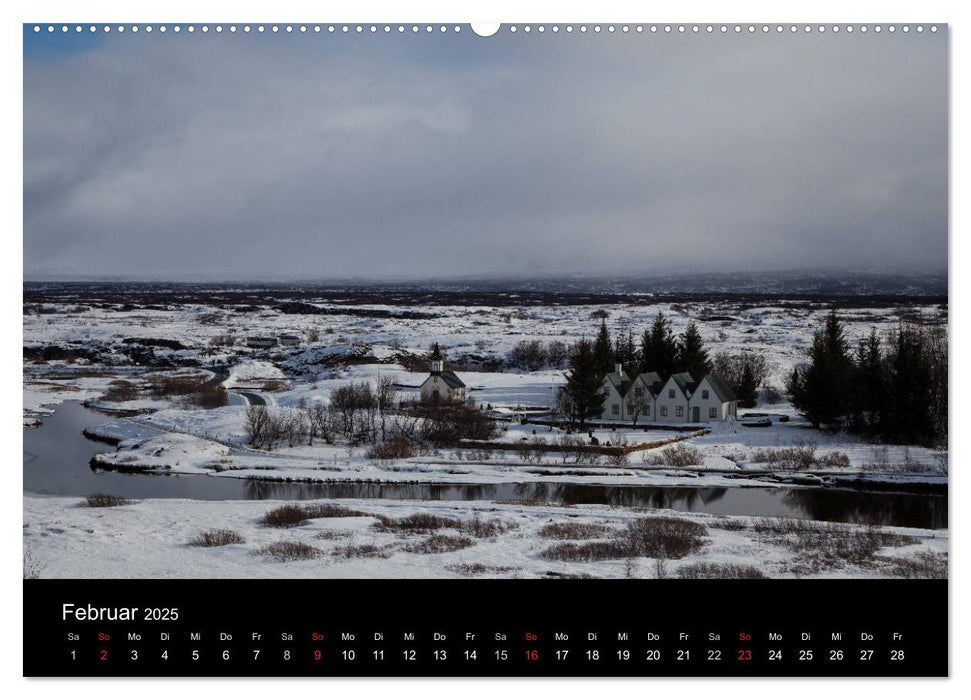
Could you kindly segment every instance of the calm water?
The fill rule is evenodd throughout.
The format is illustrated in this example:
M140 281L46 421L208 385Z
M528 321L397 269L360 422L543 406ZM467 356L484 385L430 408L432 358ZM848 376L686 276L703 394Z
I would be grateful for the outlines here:
M179 475L155 476L96 471L88 467L92 454L114 448L82 437L81 430L111 419L76 402L63 403L40 427L24 431L24 490L31 493L64 496L84 496L97 491L132 498L191 498L203 500L354 498L446 500L536 500L567 504L588 503L666 508L678 511L738 515L799 517L821 520L932 528L947 528L947 496L940 495L887 493L840 489L761 487L703 488L583 485L550 482L472 485L322 483L318 484L273 483L218 477Z

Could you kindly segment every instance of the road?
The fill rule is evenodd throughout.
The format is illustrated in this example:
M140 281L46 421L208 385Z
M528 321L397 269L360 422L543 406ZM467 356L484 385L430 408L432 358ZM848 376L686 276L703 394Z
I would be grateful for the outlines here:
M248 405L267 405L266 399L254 392L237 390L238 389L230 389L228 390L241 396L246 400ZM214 373L216 379L221 383L225 382L229 378L230 372L230 367L226 365L214 365L207 368Z
M245 398L249 405L267 405L265 399L257 393L246 391L234 390L234 392Z

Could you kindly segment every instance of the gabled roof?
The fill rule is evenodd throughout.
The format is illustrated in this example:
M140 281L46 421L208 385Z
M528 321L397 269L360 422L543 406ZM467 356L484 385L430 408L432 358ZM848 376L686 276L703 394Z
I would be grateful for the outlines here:
M673 380L674 382L685 396L689 396L695 387L695 383L690 373L686 372L672 374L669 380Z
M647 388L649 392L656 396L660 391L664 383L657 372L645 372L638 375L638 376L634 381L640 380Z
M719 375L712 373L705 377L715 393L721 402L730 402L738 400L728 383Z
M440 376L446 385L453 389L462 388L466 386L456 374L450 370L445 370L438 373L432 373L432 376Z
M627 392L627 387L630 383L630 377L627 376L627 372L622 371L618 372L608 372L606 378L609 382L615 386L622 396Z

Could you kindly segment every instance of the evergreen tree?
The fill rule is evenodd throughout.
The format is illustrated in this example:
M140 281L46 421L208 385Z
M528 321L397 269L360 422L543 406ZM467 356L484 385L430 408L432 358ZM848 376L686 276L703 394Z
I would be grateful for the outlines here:
M804 413L815 428L824 423L838 423L846 414L849 408L848 390L853 376L853 366L848 354L848 345L842 325L834 309L826 318L823 329L815 334L809 354L809 361L807 365L795 369L788 383L788 389L793 405Z
M566 374L565 397L564 403L571 419L579 422L581 429L586 421L601 414L606 397L602 389L603 376L599 370L592 344L587 339L581 339L574 345L570 357L570 367Z
M641 358L640 367L642 372L655 371L664 379L677 370L677 342L670 327L670 323L662 313L659 311L651 328L644 331L641 341Z
M860 431L875 432L880 430L881 415L884 411L885 391L885 372L879 336L875 328L872 328L869 335L859 341L856 353L855 370L850 394L851 408L851 428Z
M614 352L609 332L606 325L605 319L602 319L600 328L596 339L593 346L593 351L594 359L598 375L598 379L602 379L607 373L614 371Z
M711 372L712 365L702 339L695 322L691 321L687 326L678 344L678 350L677 359L678 371L689 372L697 382Z
M756 406L757 400L758 382L751 363L744 363L742 367L741 376L736 391L737 397L739 401L739 407L746 408L752 408Z
M891 335L886 363L886 394L881 422L883 437L891 441L909 444L931 444L935 435L934 419L932 412L934 372L926 346L927 339L922 329L902 326Z
M637 372L637 349L632 330L628 328L626 333L620 332L616 337L614 343L614 355L615 363L620 363L624 368L627 373L633 377Z

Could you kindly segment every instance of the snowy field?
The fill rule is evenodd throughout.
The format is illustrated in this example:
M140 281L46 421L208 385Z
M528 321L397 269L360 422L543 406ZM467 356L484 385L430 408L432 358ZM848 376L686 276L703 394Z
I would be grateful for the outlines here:
M167 578L171 576L209 578L459 578L472 576L534 578L573 576L658 578L684 576L694 566L753 568L765 577L893 577L946 571L948 540L947 531L817 524L819 530L786 532L792 521L700 515L604 506L515 505L484 502L457 503L344 499L331 504L367 515L313 518L289 528L267 527L259 521L284 502L204 502L180 500L157 500L103 508L86 507L78 499L29 497L25 498L24 537L40 576L63 578ZM632 521L666 515L701 526L688 554L678 557L655 557L610 546L622 539ZM424 531L382 527L376 515L399 521L416 513L454 522ZM191 544L202 532L215 528L232 531L242 542L209 547ZM280 543L298 546L273 548Z
M697 323L710 353L746 351L765 356L770 370L766 384L778 390L805 353L827 308L811 305L653 304L643 299L637 303L602 306L437 306L401 317L401 306L359 305L346 314L334 306L325 315L282 312L277 308L195 304L130 308L111 305L44 304L24 314L24 427L36 426L66 401L80 401L105 412L103 422L86 430L106 442L91 445L100 466L109 469L280 481L445 484L557 483L626 486L848 486L947 488L947 454L920 446L874 445L853 434L812 429L785 400L751 409L772 416L770 428L749 428L736 423L701 424L703 435L625 424L596 427L591 433L601 445L633 445L673 439L694 458L688 463L665 447L637 450L621 459L586 463L557 450L525 457L514 448L531 440L562 441L564 430L520 423L519 417L548 409L564 379L562 368L525 371L507 365L508 354L519 340L571 342L594 335L603 315L612 333L631 327L636 337L663 310L679 333L691 319ZM296 577L627 576L730 575L734 567L754 566L767 577L940 575L946 568L947 531L888 528L886 537L853 525L839 532L782 531L752 517L680 516L704 528L697 547L680 559L653 557L620 545L633 521L665 513L604 505L562 506L375 500L340 502L366 516L314 518L285 530L259 525L260 517L282 503L149 500L105 509L78 506L80 499L25 496L25 542L45 577ZM332 390L349 382L394 381L401 401L416 401L431 343L441 342L474 403L502 419L495 449L431 449L404 459L371 459L367 446L319 441L258 450L248 444L244 418L249 403L264 403L276 412L329 403ZM882 333L906 318L946 322L946 307L853 308L843 314L851 343L875 328ZM152 385L193 375L227 389L228 405L212 408L192 406L178 396L152 394ZM471 522L476 518L501 521L498 532L485 537L462 525L418 533L380 529L380 518L400 518L417 513ZM580 523L581 539L566 540L565 559L546 551L565 542L540 533L546 525ZM257 351L244 346L246 336L299 334L300 345ZM206 529L233 530L243 542L213 548L187 544ZM306 560L279 561L261 548L288 541L313 548ZM770 460L776 450L795 446L809 452L810 460L799 467ZM118 398L117 380L130 381L137 395ZM866 546L841 550L841 540L858 536Z

